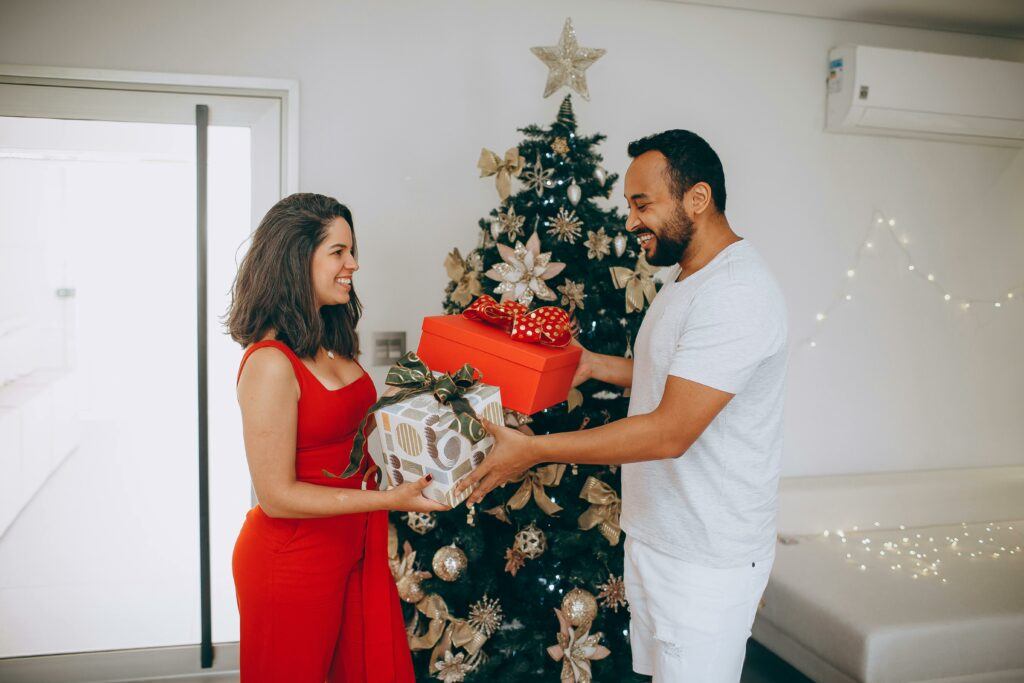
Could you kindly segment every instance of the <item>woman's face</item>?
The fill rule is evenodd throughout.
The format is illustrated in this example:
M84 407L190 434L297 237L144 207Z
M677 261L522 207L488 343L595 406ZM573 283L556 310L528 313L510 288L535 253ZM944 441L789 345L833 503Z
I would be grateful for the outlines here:
M358 270L359 266L352 252L353 236L351 227L345 219L336 216L328 225L325 238L315 249L312 257L311 270L312 285L317 307L349 303L351 294L353 274Z

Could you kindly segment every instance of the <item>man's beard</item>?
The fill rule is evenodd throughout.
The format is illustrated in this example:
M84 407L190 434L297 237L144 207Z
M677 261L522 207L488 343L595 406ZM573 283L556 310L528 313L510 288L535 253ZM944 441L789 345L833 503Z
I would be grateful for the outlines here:
M658 267L664 267L674 265L681 261L694 235L694 222L687 214L681 202L680 202L675 213L670 221L659 231L655 233L655 250L648 258L648 264Z

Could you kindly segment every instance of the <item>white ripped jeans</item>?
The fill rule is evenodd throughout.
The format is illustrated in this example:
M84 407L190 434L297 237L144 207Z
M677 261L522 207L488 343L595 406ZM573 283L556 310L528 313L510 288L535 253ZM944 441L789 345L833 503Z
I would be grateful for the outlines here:
M654 683L737 683L740 679L747 641L756 612L768 580L773 559L736 568L716 569L689 563L663 553L637 540L626 537L624 579L631 617L630 632L634 672L653 676Z

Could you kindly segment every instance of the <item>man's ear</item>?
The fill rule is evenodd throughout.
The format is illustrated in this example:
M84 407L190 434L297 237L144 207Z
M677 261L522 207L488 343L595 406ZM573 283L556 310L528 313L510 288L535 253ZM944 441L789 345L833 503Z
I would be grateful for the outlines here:
M687 209L690 215L698 215L708 210L713 204L712 192L710 186L704 182L700 182L691 187L687 194Z

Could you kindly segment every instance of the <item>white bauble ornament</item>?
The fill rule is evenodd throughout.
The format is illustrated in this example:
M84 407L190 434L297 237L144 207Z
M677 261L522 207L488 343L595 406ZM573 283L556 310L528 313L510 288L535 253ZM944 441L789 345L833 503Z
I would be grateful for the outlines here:
M627 237L620 233L615 236L613 243L614 249L616 256L621 257L625 253L627 245Z
M581 189L574 179L567 190L567 196L572 205L576 206L579 202L581 198Z

